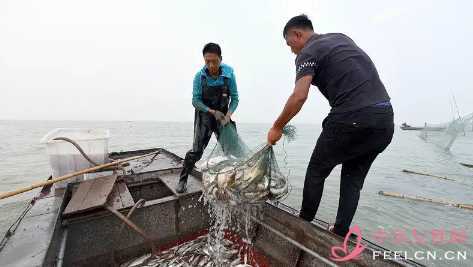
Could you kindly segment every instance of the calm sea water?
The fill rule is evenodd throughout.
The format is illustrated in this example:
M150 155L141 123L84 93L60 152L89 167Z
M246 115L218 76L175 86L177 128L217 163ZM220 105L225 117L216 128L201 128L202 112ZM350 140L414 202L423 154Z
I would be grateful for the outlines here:
M395 134L392 144L374 163L364 185L358 209L353 224L360 225L364 237L374 240L375 235L379 237L378 243L393 250L407 251L409 257L414 257L414 251L435 252L438 259L419 261L430 266L473 266L473 211L453 207L386 197L377 194L380 190L447 200L459 203L473 204L473 170L460 165L459 162L473 163L473 132L467 132L465 136L460 136L449 153L434 145L423 141L418 137L416 132L407 132L398 130ZM104 128L111 130L110 151L120 151L158 147L163 147L181 156L190 148L192 141L193 123L149 122L24 121L0 121L0 191L9 191L47 178L50 172L45 147L38 141L51 129L63 127ZM292 190L285 202L296 209L300 209L305 170L317 138L321 130L319 125L296 125L298 132L297 140L277 148L278 161L284 172L289 174ZM334 223L338 204L340 167L337 167L327 179L323 199L316 217ZM6 229L22 210L25 204L37 191L0 201L0 233L4 233ZM269 124L248 124L240 123L238 127L239 134L251 148L263 143ZM403 168L448 177L457 181L447 181L430 177L402 173ZM453 230L466 238L465 242L450 242ZM456 260L457 252L466 253L467 260ZM214 137L206 152L206 156L215 143ZM443 255L448 251L448 256L456 259L447 261ZM415 239L413 232L414 228L421 239ZM432 230L436 233L432 239Z

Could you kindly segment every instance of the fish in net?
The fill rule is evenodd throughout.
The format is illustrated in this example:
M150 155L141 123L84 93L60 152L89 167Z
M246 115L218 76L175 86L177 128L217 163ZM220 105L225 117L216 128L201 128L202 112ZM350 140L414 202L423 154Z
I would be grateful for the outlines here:
M250 150L237 134L236 129L232 124L221 128L217 144L205 163L205 167L203 171L203 182L204 192L208 200L224 201L234 205L242 203L254 204L263 202L267 200L279 200L287 195L289 186L287 177L283 175L278 165L272 145L263 144L257 147L254 151ZM293 140L296 134L294 126L286 126L283 130L283 135L289 141Z

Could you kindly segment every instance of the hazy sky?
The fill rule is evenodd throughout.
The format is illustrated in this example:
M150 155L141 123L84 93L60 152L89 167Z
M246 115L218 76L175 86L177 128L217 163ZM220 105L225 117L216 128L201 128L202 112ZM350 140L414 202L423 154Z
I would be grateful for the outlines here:
M241 122L273 122L293 88L295 73L294 58L282 37L282 28L290 17L303 13L309 14L318 33L342 32L352 37L372 58L391 96L395 111L396 122L406 121L415 123L447 121L452 117L452 91L456 97L461 113L473 113L473 69L470 64L473 60L473 0L436 1L374 1L338 1L330 0L308 1L130 1L0 0L0 119L95 120L134 120L193 121L193 108L191 104L192 79L203 63L201 51L204 44L210 41L219 43L223 51L223 61L235 68L240 96L240 103L234 118ZM329 110L327 102L313 86L309 99L295 120L300 123L319 123Z

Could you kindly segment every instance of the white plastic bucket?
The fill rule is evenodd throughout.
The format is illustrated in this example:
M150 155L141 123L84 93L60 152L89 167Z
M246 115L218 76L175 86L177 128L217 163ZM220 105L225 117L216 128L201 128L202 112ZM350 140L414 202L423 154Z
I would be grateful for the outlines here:
M64 128L59 128L51 131L41 139L41 143L46 144L48 154L53 178L59 177L71 173L94 166L89 162L80 154L79 150L70 143L62 140L52 140L57 137L65 137L75 141L92 160L98 164L106 163L108 158L108 144L110 136L109 130L101 129ZM84 179L84 175L79 175L61 182L55 183L55 188L64 188L68 183L73 182L81 181Z

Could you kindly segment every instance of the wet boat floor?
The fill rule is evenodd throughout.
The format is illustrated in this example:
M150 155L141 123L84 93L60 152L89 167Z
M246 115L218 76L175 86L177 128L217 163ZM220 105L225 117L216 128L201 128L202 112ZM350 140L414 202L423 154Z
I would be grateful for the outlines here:
M121 267L170 267L193 266L203 266L207 267L220 266L253 266L266 267L270 266L266 258L251 245L246 243L237 235L228 231L224 234L224 239L216 244L209 245L209 233L205 230L183 239L178 242L173 243L160 247L159 255L154 256L149 253L133 259L121 265Z

